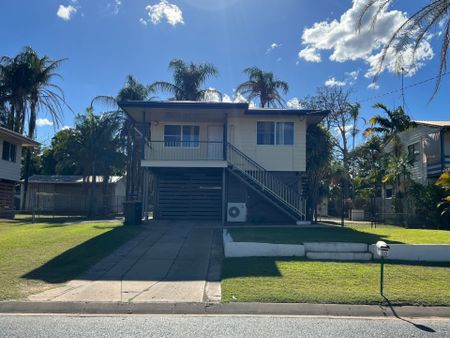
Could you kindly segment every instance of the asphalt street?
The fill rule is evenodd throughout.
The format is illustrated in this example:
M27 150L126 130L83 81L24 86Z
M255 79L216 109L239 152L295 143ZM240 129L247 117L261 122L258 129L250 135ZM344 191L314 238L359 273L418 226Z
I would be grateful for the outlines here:
M118 316L38 315L1 315L0 320L0 337L7 337L247 337L397 337L450 337L450 319L405 319L359 318L328 318L265 316L247 316L175 315L140 315Z

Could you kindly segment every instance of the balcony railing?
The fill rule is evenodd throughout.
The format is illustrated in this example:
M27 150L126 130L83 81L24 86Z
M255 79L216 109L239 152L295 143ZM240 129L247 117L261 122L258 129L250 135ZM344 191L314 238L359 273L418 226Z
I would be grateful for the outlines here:
M222 142L204 141L148 141L145 152L145 160L156 161L201 161L210 160L221 161L225 160L225 150Z
M439 177L442 172L442 163L439 163L435 164L427 165L427 171L428 177ZM444 170L450 168L450 156L445 156L444 159Z

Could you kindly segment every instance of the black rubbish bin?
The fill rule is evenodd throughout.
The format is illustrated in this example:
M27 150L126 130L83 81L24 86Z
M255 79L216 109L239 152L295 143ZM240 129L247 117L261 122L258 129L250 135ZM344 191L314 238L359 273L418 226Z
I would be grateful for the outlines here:
M124 223L126 225L137 225L141 224L142 220L142 202L140 201L126 201L123 203L124 217L125 218Z

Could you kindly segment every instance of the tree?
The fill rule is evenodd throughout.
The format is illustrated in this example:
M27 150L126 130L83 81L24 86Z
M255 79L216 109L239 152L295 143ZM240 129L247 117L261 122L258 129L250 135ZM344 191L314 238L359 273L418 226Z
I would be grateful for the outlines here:
M201 89L201 87L210 77L219 75L216 67L211 64L205 63L201 64L187 63L179 59L175 59L169 62L169 69L173 71L173 83L164 81L156 81L149 86L149 93L161 92L167 92L173 95L169 100L184 101L200 101L204 99L206 95L213 94L217 94L221 101L222 95L219 91L212 89Z
M306 157L306 164L307 166L309 203L308 210L307 219L312 219L313 214L315 217L315 221L317 221L317 206L320 201L320 193L323 189L324 181L327 177L332 156L332 147L331 136L328 131L319 125L310 125L307 130L306 139L307 148Z
M236 92L240 93L250 101L258 97L259 97L261 108L270 107L284 106L284 101L279 91L287 95L289 88L287 82L275 78L273 72L266 72L257 67L245 68L244 72L249 78L247 81L242 83L237 87Z
M442 30L442 40L440 54L440 60L438 74L434 94L438 91L443 74L446 70L447 53L450 42L450 20L448 14L450 7L450 1L446 0L432 0L406 19L396 30L385 45L382 51L375 80L382 70L388 54L391 50L397 58L401 59L406 45L413 44L413 56L414 58L420 44L428 38L429 34L434 34L435 29ZM372 27L374 27L379 16L385 8L394 2L394 0L366 0L365 6L363 6L359 16L358 30L362 25L364 17L374 8L375 13L372 20Z
M127 166L126 195L128 197L138 195L137 192L142 185L139 178L142 170L138 164L141 158L140 153L141 149L140 142L146 141L137 136L135 123L125 112L121 110L117 103L121 101L134 100L142 101L154 99L151 96L149 99L149 89L145 86L137 81L132 75L128 75L126 79L124 87L120 89L116 97L108 96L98 96L93 99L91 103L91 109L96 102L104 103L109 106L113 106L113 108L122 119L122 125L120 134L126 145L126 156L128 157Z
M450 170L446 170L448 171L443 172L435 184L439 187L445 192L446 196L443 197L441 203L439 203L438 207L443 209L442 214L442 215L447 214L445 215L450 215Z
M61 76L56 72L63 60L51 60L48 56L40 57L32 48L28 47L22 52L23 57L29 68L29 98L28 96L29 105L28 138L34 138L36 125L37 114L38 110L43 111L50 115L55 125L58 126L61 122L63 113L62 106L65 102L64 95L62 89L53 83L53 79ZM28 180L30 172L30 165L32 154L32 149L27 147L26 152L24 166L24 172L23 209L25 202L28 189Z
M406 130L411 127L415 127L416 124L412 121L410 117L406 114L401 106L397 107L394 111L387 108L384 104L380 103L376 103L373 107L377 109L380 109L388 116L376 115L370 118L369 122L372 126L365 130L364 135L368 136L374 133L381 134L384 138L385 143L388 143L392 138L395 135Z

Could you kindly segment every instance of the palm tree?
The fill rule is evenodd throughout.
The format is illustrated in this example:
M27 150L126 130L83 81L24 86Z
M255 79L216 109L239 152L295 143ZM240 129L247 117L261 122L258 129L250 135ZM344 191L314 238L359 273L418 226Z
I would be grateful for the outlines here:
M240 84L236 90L237 93L240 93L250 101L257 97L259 97L261 108L270 107L284 106L284 101L280 94L279 90L285 94L290 90L287 82L275 78L273 72L266 72L257 67L249 67L244 70L244 73L248 75L249 79L245 82Z
M121 130L120 134L121 138L125 140L126 146L126 153L128 157L127 166L126 194L127 198L131 195L136 195L136 191L139 186L138 177L140 177L138 170L141 170L139 165L135 165L140 161L140 152L139 139L136 134L133 121L118 107L117 103L121 101L134 100L142 101L147 100L152 100L153 96L149 98L149 89L144 85L138 82L132 75L128 75L125 82L125 86L119 90L119 92L115 98L111 96L98 96L93 99L91 103L91 109L93 109L93 105L98 102L114 107L118 114L117 116L121 119Z
M450 0L431 0L408 18L400 26L393 34L383 48L375 80L380 73L389 51L393 51L397 57L401 58L405 46L412 43L414 47L412 52L415 54L421 42L425 41L428 37L430 32L434 34L435 30L442 31L442 41L441 45L439 69L433 96L438 90L441 82L442 76L446 70L447 53L450 43L450 19L448 14L450 9ZM374 27L379 16L385 8L392 4L395 0L367 0L359 15L359 19L358 30L362 27L363 20L366 14L375 6L375 14L372 20L372 27Z
M29 138L34 138L35 134L37 114L38 111L45 111L51 118L56 126L61 124L63 113L63 104L65 104L65 100L63 92L61 88L53 83L53 79L62 77L56 71L64 60L52 60L47 56L40 57L32 48L26 47L20 55L22 62L26 64L28 77L27 90L28 90L27 97L29 104L28 135ZM32 148L28 148L26 152L24 170L24 194L23 203L25 203L28 189L28 180L30 172L30 165Z
M173 83L164 81L156 81L149 86L149 91L152 93L161 91L170 93L174 96L170 98L170 100L183 101L202 101L207 95L216 94L222 101L222 94L218 91L214 89L201 89L201 87L208 78L219 75L216 67L211 64L206 63L200 64L196 64L192 63L188 64L183 61L178 59L175 59L169 62L169 69L173 71Z
M360 130L357 128L357 124L359 117L360 111L360 107L361 107L360 103L357 103L353 104L349 104L350 115L353 121L352 132L351 130L352 140L352 150L356 149L355 148L355 143L356 137Z
M387 117L379 115L376 115L370 118L369 123L370 121L371 126L365 130L364 135L367 136L373 133L383 134L385 143L386 143L395 135L410 128L415 126L415 123L411 119L404 111L402 107L400 106L393 110L388 109L383 103L377 103L372 107L383 110Z

